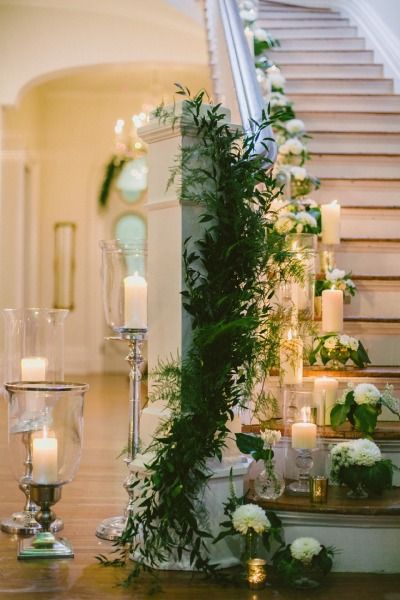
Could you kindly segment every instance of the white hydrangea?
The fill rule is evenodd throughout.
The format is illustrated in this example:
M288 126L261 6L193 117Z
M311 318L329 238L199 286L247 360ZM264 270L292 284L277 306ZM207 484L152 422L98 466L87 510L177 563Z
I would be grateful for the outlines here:
M262 508L254 504L247 504L239 507L235 510L232 516L233 528L241 534L246 534L251 528L257 533L262 533L271 527L270 523Z
M354 441L352 447L350 457L354 464L361 466L372 466L377 462L381 460L382 456L379 448L375 443L370 440L366 439L359 439Z
M280 73L279 73L273 72L275 73L269 73L268 76L271 86L272 90L279 90L284 88L285 82L286 81L284 76Z
M256 19L256 12L253 8L249 10L241 10L240 13L240 17L244 22L253 23Z
M343 270L335 268L336 269L330 270L329 269L326 273L326 279L330 281L335 281L340 280L344 278L346 274L345 270Z
M336 346L337 340L336 336L332 336L332 337L327 338L324 343L324 347L328 350L334 350Z
M292 557L300 561L304 564L310 564L314 556L318 555L323 548L317 539L309 537L301 537L294 540L290 546L290 550Z
M279 442L281 438L281 432L278 430L264 429L266 430L261 431L261 439L262 437L264 443L264 447L267 447L272 446Z
M289 154L298 155L305 151L305 147L302 143L298 138L290 138L285 143L280 146L279 151L280 154L285 155Z
M254 38L261 42L268 41L268 34L266 30L262 28L256 28L254 31Z
M379 389L375 385L367 383L361 383L356 386L354 390L354 399L357 404L367 404L375 406L380 400L381 396Z
M270 84L262 69L258 68L256 70L256 74L257 80L263 93L265 94L269 94L270 90Z
M289 120L285 123L285 127L288 133L291 134L301 133L305 131L305 126L304 122L300 119L290 119L292 120Z
M291 174L294 178L295 179L299 181L303 181L306 179L307 175L307 171L304 167L294 166L291 169Z
M271 94L270 101L271 107L284 107L289 106L290 102L286 95L283 94L278 92L274 92Z

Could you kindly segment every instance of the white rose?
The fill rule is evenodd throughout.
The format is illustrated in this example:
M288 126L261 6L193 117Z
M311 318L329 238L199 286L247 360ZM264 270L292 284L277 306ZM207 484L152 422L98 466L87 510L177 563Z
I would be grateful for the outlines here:
M273 89L281 89L284 87L285 81L285 77L279 73L271 73L267 75L271 85L272 90Z
M303 132L305 129L305 125L303 121L299 119L291 119L285 123L285 127L288 133L293 134Z
M351 350L356 351L358 350L359 345L359 341L356 339L352 337L350 337L349 345L350 345Z
M337 268L332 270L328 270L326 274L326 279L330 281L334 281L343 279L345 276L345 270L337 269Z
M235 510L232 516L233 528L240 533L245 534L247 533L249 529L253 529L257 533L262 533L271 527L271 525L262 508L254 504L247 504L239 507Z
M285 95L278 92L274 92L271 94L270 101L271 107L284 107L288 105L289 105L289 101L287 97Z
M340 336L339 339L340 344L344 346L350 347L350 336L344 334Z
M299 139L295 138L292 138L288 140L279 148L279 152L283 154L287 154L290 153L294 155L300 155L305 149L305 147Z
M354 390L354 399L356 403L360 405L363 404L376 405L380 400L381 395L379 390L374 384L363 383L356 386Z
M317 222L315 218L310 214L306 211L299 213L296 215L300 222L311 227L316 228L317 226Z
M282 234L290 232L295 225L295 221L292 216L280 216L277 220L274 226L275 230L279 233ZM290 215L290 212L286 214Z
M332 336L332 337L327 338L324 343L324 347L329 350L334 350L336 346L337 342L337 340L336 336Z
M318 555L322 549L321 545L316 539L312 538L303 537L301 538L297 538L290 546L290 552L292 557L300 561L305 564L310 564L314 556Z
M307 176L307 172L305 168L296 166L291 167L291 174L294 178L295 179L300 181L304 181Z
M256 19L256 13L254 9L249 9L251 10L241 10L240 13L240 17L242 20L243 21L251 23L255 21Z

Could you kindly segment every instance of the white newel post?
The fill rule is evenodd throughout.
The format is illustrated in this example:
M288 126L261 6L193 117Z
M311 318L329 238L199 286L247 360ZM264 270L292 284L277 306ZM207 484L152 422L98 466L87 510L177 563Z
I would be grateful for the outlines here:
M173 128L156 120L141 129L140 134L149 147L148 212L148 367L150 374L159 361L185 355L191 339L190 321L182 306L183 272L182 252L185 239L190 236L196 237L201 230L198 222L199 208L181 202L177 186L173 185L166 189L171 167L181 148L193 143L193 139L182 134L182 112L184 115L184 101L176 106L177 119ZM229 471L232 466L236 493L242 496L245 476L248 470L248 461L238 453L235 445L230 443L223 463L212 461L213 476L205 494L205 502L209 509L211 527L215 534L223 517L223 503L229 495ZM167 416L166 407L156 402L143 410L141 420L141 440L144 448L148 445L160 420ZM227 538L211 548L212 557L224 567L237 563L240 549ZM178 563L171 561L165 568L188 568L188 560ZM137 469L132 465L132 472Z

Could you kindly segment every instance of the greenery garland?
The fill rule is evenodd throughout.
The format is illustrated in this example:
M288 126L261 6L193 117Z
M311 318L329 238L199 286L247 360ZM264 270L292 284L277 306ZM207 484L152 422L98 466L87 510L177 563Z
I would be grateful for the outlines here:
M161 364L155 376L153 398L166 401L171 413L149 449L154 453L140 486L138 511L129 517L126 528L117 545L121 555L114 563L120 564L133 550L140 558L129 578L135 577L142 568L156 567L173 556L180 559L187 551L192 567L213 574L216 567L210 564L208 546L212 537L207 527L207 517L199 498L211 474L207 466L207 459L221 458L228 432L227 421L233 418L233 410L247 402L257 377L276 362L276 352L279 336L273 320L270 327L271 300L278 280L298 274L299 265L284 248L284 237L274 233L266 236L267 215L270 204L279 193L265 157L255 153L255 147L271 120L264 112L260 123L253 123L254 131L246 135L226 123L225 114L218 105L204 108L204 91L192 97L188 89L178 85L178 93L185 98L183 135L189 135L195 142L189 147L183 147L171 174L171 182L179 176L181 200L200 206L204 233L197 239L189 238L185 241L183 257L185 289L182 293L184 307L192 321L192 341L187 354L182 360ZM157 117L174 125L175 114L160 106Z

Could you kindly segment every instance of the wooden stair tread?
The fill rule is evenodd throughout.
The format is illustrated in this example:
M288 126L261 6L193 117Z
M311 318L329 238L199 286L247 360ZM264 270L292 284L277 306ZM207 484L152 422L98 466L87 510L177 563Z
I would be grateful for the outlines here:
M400 210L400 206L390 205L364 205L366 206L360 205L347 205L341 207L341 210L345 211L352 210L370 210L374 211L376 210L380 211L385 210Z
M337 430L336 430L329 426L318 426L318 436L322 439L335 440L340 439L345 440L358 439L364 437L362 433L352 429L349 423L346 423ZM400 422L392 421L378 421L378 424L372 438L377 441L400 441ZM242 425L242 432L260 434L260 424ZM280 420L275 427L281 431L282 435L288 437L288 433L279 423L282 421Z
M268 501L256 498L251 488L248 499L266 509L270 510L321 514L326 515L333 514L350 515L391 516L400 516L400 488L395 488L385 491L382 496L375 496L360 500L351 499L347 497L347 488L336 486L329 486L328 493L328 502L325 504L312 504L308 496L290 495L285 492L281 497L276 500Z
M400 243L400 238L361 238L363 237L357 238L349 237L347 238L341 238L341 241L345 243L358 243L356 242L363 243L377 243L381 244L384 243Z
M393 281L400 281L400 275L355 275L351 275L352 280L361 281L376 281L380 282Z
M366 368L362 369L354 367L355 368L342 369L333 371L321 366L308 366L304 367L304 377L308 377L333 376L337 378L381 378L400 379L400 367L394 366L387 366L384 365L380 366L367 366Z
M345 322L354 323L392 323L400 323L400 318L394 317L374 317L352 316L345 316L344 319Z

